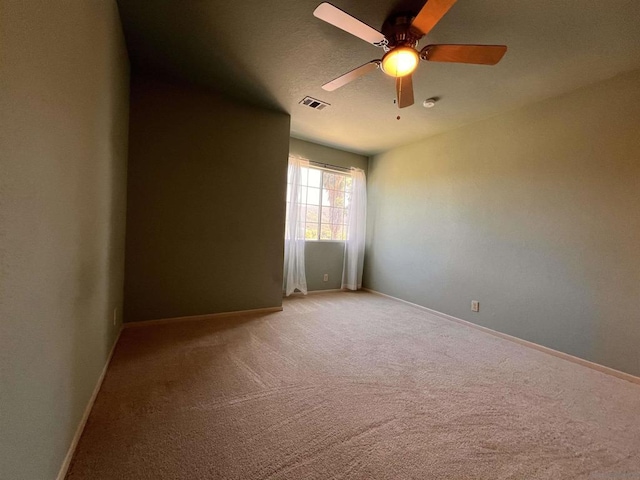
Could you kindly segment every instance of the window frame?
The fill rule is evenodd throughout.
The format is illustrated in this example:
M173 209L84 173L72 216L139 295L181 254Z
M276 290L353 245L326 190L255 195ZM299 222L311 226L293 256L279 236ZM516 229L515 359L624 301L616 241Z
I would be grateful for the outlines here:
M307 224L317 224L317 234L316 238L305 238L305 242L316 242L345 243L348 239L348 217L344 224L336 224L332 223L328 225L339 225L343 227L344 239L322 239L322 216L323 208L327 209L332 208L339 208L345 210L347 215L349 215L349 209L347 206L347 195L351 195L351 185L347 191L347 178L352 178L350 171L344 171L328 167L315 165L311 163L306 167L309 171L316 170L321 173L319 187L309 187L308 176L305 187L307 189L304 203L305 207L305 233ZM341 176L345 178L344 199L345 206L341 207L337 207L329 205L323 205L323 191L335 190L324 186L324 179L325 173ZM307 203L308 197L308 188L319 188L318 215L317 222L307 222L306 217L306 212L309 207L315 207L316 205ZM289 190L290 183L287 182L287 189ZM287 197L287 204L289 202Z

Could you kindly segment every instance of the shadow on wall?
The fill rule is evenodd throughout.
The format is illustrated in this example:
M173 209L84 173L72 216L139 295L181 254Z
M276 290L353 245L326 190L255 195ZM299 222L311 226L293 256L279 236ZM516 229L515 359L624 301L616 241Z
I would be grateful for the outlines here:
M282 113L237 103L209 90L182 84L178 85L145 77L134 77L131 89L125 283L125 321L139 321L281 306L284 244L284 224L289 126L290 117Z
M247 62L243 55L234 55L234 49L229 46L238 40L237 32L226 32L219 29L212 29L208 19L227 16L225 2L191 2L187 5L183 2L165 2L162 9L156 9L154 17L149 18L148 10L142 2L120 2L121 15L133 66L137 74L150 77L172 79L177 83L188 83L214 89L228 97L244 103L285 113L285 109ZM153 22L173 24L173 28L180 29L182 33L168 37L161 35L162 27L156 27ZM146 40L148 32L141 33L137 30L142 27L152 31L154 42L150 45ZM202 45L197 42L202 38L207 38L207 45ZM153 63L144 62L148 58L157 60ZM179 17L180 23L174 22ZM198 32L207 33L199 36ZM275 47L274 52L280 51Z

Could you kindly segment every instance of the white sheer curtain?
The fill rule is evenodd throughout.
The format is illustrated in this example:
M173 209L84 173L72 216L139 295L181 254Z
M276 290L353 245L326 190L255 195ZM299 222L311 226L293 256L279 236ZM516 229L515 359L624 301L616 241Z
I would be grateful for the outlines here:
M345 245L342 285L343 289L357 290L361 288L362 284L362 280L364 257L366 222L366 178L363 170L351 168L352 182L352 187L348 218L348 238Z
M306 205L301 202L303 191L303 168L308 168L309 161L295 157L289 157L288 172L288 200L286 214L283 288L287 297L297 289L307 295L307 285L305 271L305 227Z

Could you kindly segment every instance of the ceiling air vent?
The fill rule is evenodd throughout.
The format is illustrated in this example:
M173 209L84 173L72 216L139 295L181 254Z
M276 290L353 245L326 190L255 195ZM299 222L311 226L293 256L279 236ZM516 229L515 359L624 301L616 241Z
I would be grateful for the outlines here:
M330 104L327 103L317 99L307 96L299 102L301 104L317 110L321 110L330 105Z

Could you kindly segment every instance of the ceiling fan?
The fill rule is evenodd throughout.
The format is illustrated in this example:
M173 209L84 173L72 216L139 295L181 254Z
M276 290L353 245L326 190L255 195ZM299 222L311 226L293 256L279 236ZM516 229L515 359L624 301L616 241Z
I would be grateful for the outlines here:
M502 59L508 47L502 45L469 45L445 44L427 45L418 52L416 47L420 39L428 34L453 5L457 0L428 0L417 15L409 14L392 15L385 21L380 32L329 3L321 3L313 12L314 16L386 51L381 60L373 60L323 85L324 90L333 91L362 76L380 68L385 74L396 78L397 105L400 109L414 104L412 73L417 67L420 59L427 61L495 65Z

